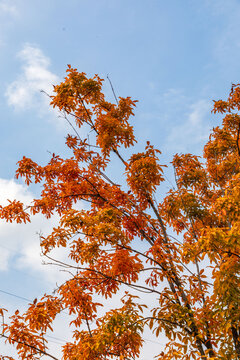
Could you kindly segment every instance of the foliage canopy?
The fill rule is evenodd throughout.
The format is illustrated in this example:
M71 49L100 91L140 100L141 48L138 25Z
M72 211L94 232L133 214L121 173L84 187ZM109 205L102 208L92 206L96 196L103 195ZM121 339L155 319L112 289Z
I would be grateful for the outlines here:
M136 142L132 125L128 122L137 103L129 97L116 99L116 104L107 101L102 91L103 80L97 75L91 78L69 66L65 80L54 88L55 95L51 97L51 105L59 109L72 127L73 134L66 137L66 145L73 154L67 159L54 154L44 167L25 157L19 162L16 177L23 177L28 186L33 182L41 184L43 189L40 197L27 207L16 199L0 209L0 216L7 221L28 222L32 214L43 213L48 219L56 212L60 217L59 225L47 236L41 236L41 246L43 254L57 265L71 271L72 276L55 290L54 294L46 295L30 304L25 313L21 314L17 311L3 327L2 339L15 346L20 359L36 360L42 357L57 359L47 348L46 333L52 330L54 319L63 310L71 316L69 322L73 329L73 339L62 347L63 360L138 359L143 342L143 331L148 326L157 336L164 332L168 339L164 352L157 354L157 360L190 359L240 359L240 311L239 307L240 291L240 160L239 153L240 115L240 85L233 85L228 100L214 102L213 111L224 114L222 125L214 128L204 148L202 159L190 154L175 154L172 163L175 174L176 184L158 204L154 195L164 180L164 166L159 163L160 152L148 142L142 152L132 154L129 159L124 159L120 148L133 148ZM128 290L122 298L120 307L109 309L99 316L100 303L96 301L96 295L108 299L118 294L122 288ZM112 155L116 156L123 168L123 176L115 183L108 173L108 167L113 159ZM57 247L65 247L69 258L67 264L51 258L51 250ZM141 298L136 297L136 292L149 292L154 308L141 303ZM87 127L94 136L94 142L81 138L78 131L81 127Z

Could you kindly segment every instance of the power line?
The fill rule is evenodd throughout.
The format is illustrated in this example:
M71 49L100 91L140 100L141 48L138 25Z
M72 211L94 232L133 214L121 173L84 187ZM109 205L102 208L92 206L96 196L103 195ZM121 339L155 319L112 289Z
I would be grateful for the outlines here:
M30 302L33 301L29 299L6 291L0 289L0 292L13 297L26 301ZM60 341L62 343L66 343L67 341L63 339L57 337L51 336L46 334L46 337L50 339L54 339L52 340L47 340L50 342L55 343L59 345L62 345L58 342L54 341L55 340Z
M165 345L165 343L163 343L156 341L145 338L142 339L145 341L146 341L160 345Z
M1 289L0 288L0 292L1 292L10 296L12 296L20 299L26 301L31 302L33 301L29 299L13 293L5 291ZM63 311L60 313L64 314L69 315L66 311Z
M45 336L51 339L53 339L59 341L63 343L66 343L68 341L57 337L56 337L48 335Z
M30 301L31 303L32 300L26 298L12 293L5 291L0 289L0 293L1 292L8 295L21 299L25 301Z
M0 289L0 292L16 298L18 298L25 301L31 302L32 300L26 298L9 292L5 291ZM65 343L68 341L57 337L46 335L46 337L54 340L49 340L49 342L55 343L60 345L62 344L55 342L57 341L52 341L55 340L62 342L60 343ZM166 344L156 341L145 338L142 338L146 341L154 343L160 345L164 345ZM67 313L65 312L64 312L65 314Z

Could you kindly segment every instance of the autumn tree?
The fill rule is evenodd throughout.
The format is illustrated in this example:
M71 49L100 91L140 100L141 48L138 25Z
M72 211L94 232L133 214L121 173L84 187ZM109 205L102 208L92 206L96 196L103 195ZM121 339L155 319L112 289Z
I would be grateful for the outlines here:
M136 102L129 97L116 99L116 103L107 102L102 91L103 80L97 76L90 78L69 66L65 80L54 88L51 105L59 109L71 126L72 134L66 137L66 144L72 153L72 157L66 158L53 154L48 164L42 167L27 157L18 162L16 178L23 177L27 185L40 183L43 189L40 197L27 206L16 199L0 209L1 218L7 221L28 222L31 216L40 213L50 219L56 212L60 218L59 225L54 227L51 234L41 236L42 253L51 262L71 272L72 276L57 288L53 294L46 295L30 304L25 313L16 312L3 326L2 339L16 347L20 359L36 360L43 355L47 358L58 359L47 348L46 334L53 329L55 319L63 310L71 316L72 340L62 347L62 360L138 359L143 343L143 332L148 326L157 337L164 332L168 339L165 350L156 355L158 360L189 359L240 359L240 311L239 307L240 291L240 156L239 142L240 126L240 85L233 85L227 101L215 101L213 111L224 114L223 123L213 129L203 151L203 158L188 154L176 154L171 164L174 170L176 184L158 204L154 195L164 181L164 167L159 160L160 151L147 141L145 149L137 153L133 152L136 141L130 120L133 116ZM101 305L95 298L109 299L123 291L127 290L121 301L122 306L99 312ZM117 160L121 163L122 174L115 183L109 169L110 162ZM51 250L57 247L64 247L70 261L64 262L52 257ZM147 292L151 296L153 307L142 304L141 292ZM81 138L81 127L91 130L91 140ZM127 152L121 148L130 148Z

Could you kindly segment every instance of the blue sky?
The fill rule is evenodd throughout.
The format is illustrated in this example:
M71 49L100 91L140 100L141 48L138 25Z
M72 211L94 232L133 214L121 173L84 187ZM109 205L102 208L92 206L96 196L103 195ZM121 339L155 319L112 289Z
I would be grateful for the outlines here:
M49 157L48 151L64 154L64 138L69 129L49 107L47 98L39 90L51 92L52 84L56 84L64 77L67 63L90 75L98 74L104 78L109 75L118 96L130 96L139 101L133 122L139 142L138 150L149 140L162 150L162 163L168 163L175 152L189 152L199 154L211 128L219 124L219 118L211 114L212 100L226 97L232 84L240 81L240 1L236 0L168 0L50 0L0 0L0 105L1 109L0 130L0 200L2 204L8 198L19 198L29 203L38 189L34 187L30 190L13 179L17 161L25 155L40 163L46 162ZM0 222L1 277L0 290L32 299L45 290L49 290L56 281L56 272L41 265L37 232L41 231L48 232L57 220L46 221L39 216L28 226L7 225ZM25 307L25 301L0 292L1 305L11 309ZM159 344L147 342L141 359L150 358L159 351ZM63 338L64 319L59 324L58 337ZM105 87L108 97L113 97L107 82ZM0 349L7 354L8 348L0 343ZM58 346L52 341L51 346Z

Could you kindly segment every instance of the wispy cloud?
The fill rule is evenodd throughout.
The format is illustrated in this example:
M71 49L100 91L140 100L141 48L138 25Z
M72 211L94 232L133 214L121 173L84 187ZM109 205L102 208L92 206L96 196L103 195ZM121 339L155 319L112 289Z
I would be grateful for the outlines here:
M17 55L22 63L22 69L17 79L8 86L5 94L9 105L21 110L36 107L42 111L44 107L49 109L49 101L45 96L40 94L40 91L43 90L49 94L52 94L52 85L57 83L59 80L58 76L49 70L50 64L50 60L42 51L39 47L29 44L25 44L22 50Z
M9 25L11 24L14 26L16 20L19 16L19 12L14 0L0 0L0 47L6 47L10 44L7 40L7 34Z
M1 0L0 3L0 12L1 14L16 15L18 13L16 5L10 2L12 1L8 0Z
M156 121L159 128L160 129L156 139L160 142L163 153L170 154L177 152L185 152L198 153L208 138L212 119L211 111L212 107L212 102L202 96L199 100L188 94L186 92L183 88L169 88L163 93L158 92L156 87L152 94L154 105L157 109L154 113L144 114L146 118Z
M210 116L212 106L211 102L204 99L202 99L190 105L189 106L187 111L182 116L182 122L175 123L170 129L170 131L166 141L166 146L174 151L188 151L194 147L195 152L199 146L208 139L210 129L208 120Z
M222 73L231 81L236 81L230 78L233 70L238 71L238 67L240 56L240 39L239 35L240 33L239 28L240 6L240 2L237 0L218 0L214 1L210 0L205 0L206 5L207 7L206 11L212 15L214 20L217 19L218 25L215 26L215 30L214 37L212 40L212 46L213 64L215 68L219 68Z

